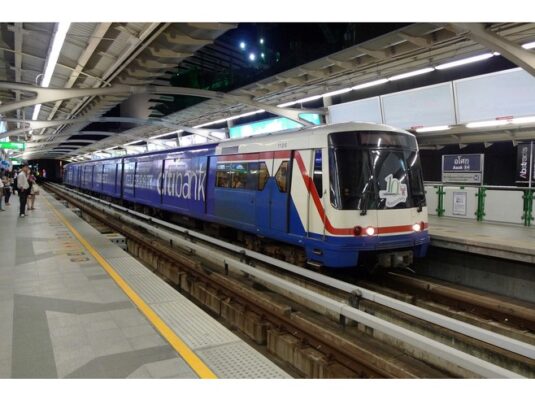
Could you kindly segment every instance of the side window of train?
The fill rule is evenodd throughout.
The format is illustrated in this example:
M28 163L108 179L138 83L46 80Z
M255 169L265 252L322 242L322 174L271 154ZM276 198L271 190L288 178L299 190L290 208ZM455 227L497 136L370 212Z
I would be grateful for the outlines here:
M323 190L322 179L323 178L322 171L322 149L316 149L314 153L314 162L313 179L314 185L319 196L321 198L323 194Z
M279 191L284 193L287 191L288 171L288 161L283 161L279 167L279 168L275 176L275 177Z
M228 164L217 164L216 181L216 187L221 187L225 188L229 187L229 177L230 173Z
M231 184L231 188L236 189L245 189L248 173L248 165L245 163L234 163L230 165L230 170L231 178L230 180Z
M259 163L258 172L258 190L261 191L263 190L269 178L269 170L268 172L267 166L265 162L261 162Z
M245 189L250 190L257 190L258 188L259 181L258 166L259 162L251 162L247 164L248 168L248 173L246 179L245 185Z

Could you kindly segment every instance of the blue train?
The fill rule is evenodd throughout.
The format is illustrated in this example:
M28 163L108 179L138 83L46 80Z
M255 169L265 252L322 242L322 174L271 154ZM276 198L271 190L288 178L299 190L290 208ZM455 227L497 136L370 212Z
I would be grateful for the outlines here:
M277 243L284 249L295 249L282 256L297 263L299 251L308 264L335 268L356 267L362 260L384 267L409 266L415 257L424 257L429 241L427 212L422 174L416 139L413 134L387 126L365 123L345 123L304 129L295 132L279 133L163 151L69 164L65 166L64 183L68 186L135 205L144 206L170 216L184 216L205 226L216 226L232 230L249 248L270 253Z

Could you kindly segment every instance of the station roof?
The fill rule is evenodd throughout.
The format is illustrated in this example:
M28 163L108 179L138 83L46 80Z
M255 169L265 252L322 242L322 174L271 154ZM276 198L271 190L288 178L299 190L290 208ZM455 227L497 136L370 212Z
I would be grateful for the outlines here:
M75 24L70 26L65 44L62 49L49 86L54 88L95 87L118 84L133 85L169 85L170 69L182 63L194 62L204 52L213 51L214 41L226 32L236 27L236 24L101 23ZM385 77L412 71L488 51L486 47L466 32L447 24L417 23L407 25L382 35L235 89L228 93L247 97L258 102L275 106L361 84ZM36 84L44 68L55 24L0 24L1 43L0 52L0 80ZM102 139L96 135L73 136L89 125L91 121L40 130L30 141L29 148L40 149L35 158L65 158L153 136L171 132L172 128L153 125L141 125ZM223 98L206 100L164 116L165 121L176 125L195 127L257 110L249 105L230 103ZM71 99L43 105L39 115L39 120L66 119L76 117L93 118L104 115L129 97L114 95ZM486 25L488 30L511 42L520 44L535 39L535 23L496 23ZM10 102L25 94L0 89L0 102ZM31 120L32 107L16 111L17 118ZM152 103L165 102L169 96L152 96Z

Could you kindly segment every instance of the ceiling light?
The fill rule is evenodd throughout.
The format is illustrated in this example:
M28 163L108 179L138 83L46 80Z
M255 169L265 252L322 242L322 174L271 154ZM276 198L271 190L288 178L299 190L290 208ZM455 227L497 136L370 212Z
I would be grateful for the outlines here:
M263 60L265 58L265 54L262 52L260 55Z
M134 144L143 142L143 140L138 140L136 141L135 141L123 144L123 146L125 146L134 145Z
M427 132L438 131L442 131L451 129L449 125L444 125L442 126L435 126L418 128L417 127L416 132L420 133Z
M41 84L42 87L48 87L58 59L62 47L68 30L71 23L61 22L57 24L57 28L55 32L51 48L46 61L45 70ZM32 116L32 120L36 120L39 114L41 108L41 104L37 104L34 108Z
M474 122L464 125L468 128L473 128L490 127L506 125L510 123L510 121L506 119L503 119L499 120L494 120L486 121Z
M297 101L292 101L290 102L284 103L277 105L277 107L282 108L287 107L293 105L297 103Z
M489 58L493 57L495 55L492 53L487 53L479 55L462 59L455 61L442 64L435 67L437 70L441 70L459 66L488 59Z
M262 38L260 38L259 42L260 44L264 44L264 39Z
M388 79L384 78L382 79L381 79L365 83L357 85L351 88L353 90L358 90L366 88L371 87L382 84L388 82Z
M529 43L524 44L521 46L525 49L530 49L535 48L535 42L531 42Z
M411 77L423 74L430 72L431 72L435 69L432 67L428 67L418 70L413 71L406 73L400 74L389 78L388 80L393 81Z
M345 88L343 89L342 89L330 92L323 94L323 97L328 97L337 95L341 94L346 93L352 90L352 88Z
M303 99L297 100L297 103L302 103L311 101L316 100L322 97L322 95L314 95L316 96L311 96Z
M520 124L535 123L535 116L527 116L529 117L524 117L514 118L510 121L515 124Z
M255 53L250 53L249 56L249 60L251 61L255 61L256 57Z
M240 49L244 50L246 48L246 44L243 40L241 43L240 41L239 47L240 45Z

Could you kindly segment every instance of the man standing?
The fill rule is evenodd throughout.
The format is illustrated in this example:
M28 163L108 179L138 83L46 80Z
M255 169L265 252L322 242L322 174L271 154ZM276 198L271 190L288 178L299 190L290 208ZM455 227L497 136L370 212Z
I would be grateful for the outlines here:
M20 206L19 217L25 217L26 204L30 189L27 177L28 176L29 168L27 164L24 164L21 171L17 177L17 186L19 193Z

